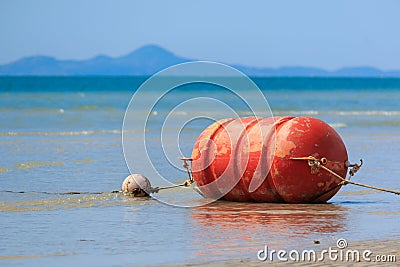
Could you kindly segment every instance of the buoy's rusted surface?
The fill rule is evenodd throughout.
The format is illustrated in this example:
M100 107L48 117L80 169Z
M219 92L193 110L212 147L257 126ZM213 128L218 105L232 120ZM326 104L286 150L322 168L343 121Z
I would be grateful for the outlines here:
M313 172L306 161L296 161L291 158L312 156L323 160L327 167L344 177L347 171L347 152L343 141L333 128L319 119L307 117L289 117L259 118L250 117L235 119L224 119L213 124L203 131L197 140L192 152L192 166L193 176L200 189L205 196L213 198L220 198L235 201L276 202L301 203L327 202L341 187L337 185L342 181L328 173L319 171Z
M140 174L132 174L125 178L123 182L122 187L122 192L132 194L133 196L140 197L149 196L148 192L151 187L150 181L144 176Z
M311 156L321 160L326 167L345 178L348 168L346 164L348 157L346 148L341 138L333 128L319 119L307 117L299 117L291 120L282 125L276 132L276 137L277 143L275 157L270 171L272 179L278 193L285 202L294 203L308 203L312 202L316 203L325 202L334 196L339 190L341 186L337 186L341 181L332 175L322 170L311 168L306 161L290 160L293 158Z

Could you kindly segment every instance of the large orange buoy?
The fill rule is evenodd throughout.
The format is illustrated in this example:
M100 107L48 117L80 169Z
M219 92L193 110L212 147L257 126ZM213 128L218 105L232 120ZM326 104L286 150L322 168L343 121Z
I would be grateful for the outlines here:
M197 139L192 152L192 167L193 177L202 192L206 197L236 201L273 202L304 203L318 203L325 202L335 195L340 188L340 180L328 172L310 167L307 161L295 159L311 157L319 160L328 168L342 177L346 176L348 166L347 162L348 158L346 148L342 140L333 128L319 119L307 117L286 117L264 118L246 117L248 118L226 119L218 121L206 128Z

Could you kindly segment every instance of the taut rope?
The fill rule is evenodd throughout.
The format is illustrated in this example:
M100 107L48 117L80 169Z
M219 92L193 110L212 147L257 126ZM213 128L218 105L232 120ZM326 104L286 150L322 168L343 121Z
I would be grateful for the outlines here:
M342 177L330 169L325 166L324 166L328 161L325 157L318 159L312 156L307 156L309 157L305 157L291 158L291 160L300 160L307 161L311 169L311 173L317 173L320 167L337 178L341 180L341 182L336 186L351 184L367 188L385 192L392 193L400 196L400 192L388 189L382 188L355 182L349 180L360 168L363 164L363 162L361 158L360 160L360 164L350 164L346 161L346 166L351 168L349 171L349 175L348 179L346 179Z
M158 193L160 190L169 189L180 187L190 187L193 189L202 196L204 196L203 195L199 189L199 188L193 185L195 182L193 177L191 168L187 161L192 161L192 159L190 158L181 158L181 159L183 162L183 166L187 171L187 172L189 179L185 180L183 183L175 185L163 187L157 187L146 190L149 194L152 193Z

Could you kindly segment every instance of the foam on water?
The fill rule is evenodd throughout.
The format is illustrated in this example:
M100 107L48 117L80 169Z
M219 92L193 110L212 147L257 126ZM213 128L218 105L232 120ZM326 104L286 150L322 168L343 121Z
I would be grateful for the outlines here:
M0 132L0 136L75 136L88 135L109 134L121 135L123 130L119 130L115 129L113 130L92 130L70 131L61 131L55 132L51 131L45 132L40 131L16 132ZM137 131L126 131L129 133L134 133Z
M346 123L342 123L338 122L339 123L329 123L329 125L335 129L338 129L347 127L347 124Z
M340 115L341 116L400 116L400 111L395 111L375 110L366 110L364 111L329 111L328 114Z
M53 162L34 161L30 161L23 163L19 163L15 164L15 167L20 169L24 169L25 170L40 167L47 167L62 166L63 164L64 163L59 161Z

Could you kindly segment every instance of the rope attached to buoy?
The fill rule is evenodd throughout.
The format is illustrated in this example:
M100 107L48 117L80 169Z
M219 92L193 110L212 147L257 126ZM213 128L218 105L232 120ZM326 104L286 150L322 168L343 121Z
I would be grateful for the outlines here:
M179 187L190 187L202 196L204 196L201 192L198 187L194 186L195 180L194 180L190 164L188 164L188 161L192 162L192 158L181 158L181 159L183 162L183 167L186 169L189 179L185 180L183 183L175 185L163 187L158 187L152 188L152 187L146 190L149 194L154 193L158 193L160 190L171 189Z
M369 185L351 181L351 177L360 169L363 164L363 160L360 158L360 164L350 164L349 162L345 162L345 167L350 167L348 179L342 177L338 174L332 170L325 166L328 162L333 163L324 157L320 159L318 159L312 156L307 157L301 157L291 158L291 160L297 160L306 161L310 167L312 175L320 171L318 169L322 169L329 173L340 180L342 181L336 185L317 197L317 198L330 192L339 186L350 184L371 189L395 194L400 196L400 191L392 190ZM158 193L162 190L171 189L181 187L190 187L202 196L204 196L198 187L193 185L195 182L190 164L187 162L193 160L190 158L181 158L183 161L183 167L186 169L189 179L185 180L183 183L164 187L152 187L146 188L146 194ZM122 193L126 194L127 193L117 190L109 192L77 192L73 191L69 192L54 192L32 191L21 191L5 190L1 190L0 192L12 193L16 193L20 194L25 193L30 193L58 195L67 195L90 194L95 194L97 195L109 193ZM136 196L140 192L133 191L130 195Z
M398 195L400 195L400 192L388 189L373 186L365 184L354 182L349 179L362 167L363 163L362 159L360 159L360 164L351 164L348 162L345 163L347 167L351 167L349 171L349 175L348 179L342 177L330 169L325 166L329 161L325 157L318 159L312 156L307 157L290 158L293 160L300 160L307 161L311 169L311 173L313 174L319 171L320 167L321 168L337 178L341 180L341 182L337 184L334 188L338 186L350 184L375 190L391 193ZM332 189L328 190L331 191ZM327 192L323 193L326 194Z
M191 166L187 163L193 159L189 158L180 158L184 161L183 166L187 171L189 179L185 180L183 183L164 187L151 187L151 186L140 188L139 185L136 185L137 188L129 189L127 184L125 190L123 185L123 191L116 190L109 192L78 192L74 191L68 192L55 192L33 191L21 191L5 190L1 190L0 192L21 194L26 193L46 194L51 195L71 195L88 194L97 195L109 193L121 193L125 195L136 197L144 197L148 196L153 193L158 193L162 190L171 189L179 187L190 187L202 196L204 196L199 189L199 188L193 185L195 182L192 173ZM148 179L141 175L139 178L143 179L142 182L148 181ZM125 179L127 179L131 176L129 176ZM147 183L150 185L150 182Z

